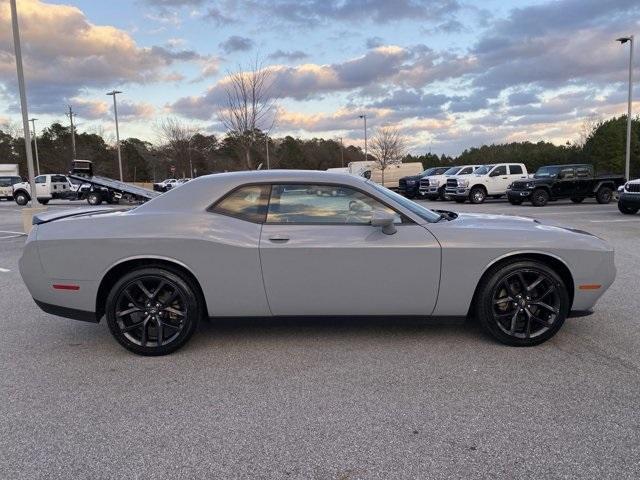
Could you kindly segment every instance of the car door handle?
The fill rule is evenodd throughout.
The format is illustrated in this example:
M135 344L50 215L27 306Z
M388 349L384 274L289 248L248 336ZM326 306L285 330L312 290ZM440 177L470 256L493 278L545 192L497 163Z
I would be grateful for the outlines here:
M285 243L289 241L289 237L282 235L273 235L269 237L269 240L273 243Z
M508 177L506 176L504 177L501 178L503 179L508 179Z

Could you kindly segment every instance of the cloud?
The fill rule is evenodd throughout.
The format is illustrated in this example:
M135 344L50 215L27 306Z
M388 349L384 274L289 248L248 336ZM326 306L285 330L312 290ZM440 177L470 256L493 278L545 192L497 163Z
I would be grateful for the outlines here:
M149 4L153 6L164 7L172 7L193 6L197 6L203 4L205 0L145 0L145 3Z
M367 37L366 44L367 49L372 49L383 45L383 43L384 43L382 38L377 36L372 37L368 38Z
M88 88L104 88L126 83L146 83L159 81L166 75L165 68L177 61L186 61L198 58L195 52L187 51L173 52L162 47L147 48L138 46L129 34L112 26L100 26L89 22L81 10L73 6L44 3L38 0L21 0L20 5L22 37L29 40L22 47L31 110L35 112L58 112L68 99L76 97L81 90ZM0 36L0 82L13 96L17 91L12 46L7 35ZM11 32L9 2L4 2L0 7L0 31Z
M269 54L267 58L275 60L283 59L289 61L295 61L303 59L308 57L309 55L301 50L289 51L284 51L280 49Z
M234 35L229 37L223 42L219 44L220 48L227 54L234 52L241 51L247 51L251 49L255 43L249 38Z
M125 100L118 102L118 118L125 120L143 120L153 118L156 112L156 108L152 104L145 102L133 102Z
M213 23L219 27L227 25L235 22L235 20L227 15L223 13L217 8L209 8L205 14L201 17L205 20Z

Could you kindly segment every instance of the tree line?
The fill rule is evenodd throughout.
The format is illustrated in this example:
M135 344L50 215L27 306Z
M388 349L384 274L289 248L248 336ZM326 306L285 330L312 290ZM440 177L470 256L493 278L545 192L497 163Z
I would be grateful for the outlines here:
M288 136L276 138L256 128L251 134L252 142L246 143L246 136L231 132L221 137L196 131L177 119L166 119L158 124L158 140L156 144L136 138L128 138L120 142L125 181L156 181L169 177L179 177L247 169L248 157L252 167L324 170L348 165L350 162L366 160L362 148L351 145L342 146L339 140L318 138L304 139ZM547 142L517 142L487 145L466 149L457 157L427 153L420 155L403 153L402 162L421 162L424 167L463 164L483 164L503 162L524 163L530 172L549 164L589 163L594 165L598 173L623 173L625 160L626 116L622 116L595 123L580 142L557 145ZM68 171L72 160L71 129L57 122L38 132L37 143L41 173L58 173ZM76 133L76 158L93 160L96 173L114 178L119 177L116 148L97 133ZM0 163L18 163L21 175L26 176L27 171L24 141L17 129L0 126ZM632 123L631 152L631 178L640 177L640 120L636 118ZM385 162L389 154L375 148L369 152L367 160Z

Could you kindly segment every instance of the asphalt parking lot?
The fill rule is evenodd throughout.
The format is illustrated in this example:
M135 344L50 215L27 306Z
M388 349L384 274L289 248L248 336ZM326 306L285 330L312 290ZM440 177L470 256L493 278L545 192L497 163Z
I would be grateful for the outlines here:
M146 358L129 354L112 339L105 324L88 324L46 315L35 306L19 276L17 265L22 246L20 207L0 201L0 478L226 478L343 479L434 478L640 478L640 216L622 216L614 204L556 202L544 208L510 205L504 201L491 201L483 205L427 202L427 206L462 211L525 215L586 230L610 241L616 249L617 280L589 317L569 319L555 338L539 347L523 349L505 347L489 339L473 324L436 321L327 319L245 320L203 323L187 347L168 357ZM66 202L52 202L49 208L68 208Z

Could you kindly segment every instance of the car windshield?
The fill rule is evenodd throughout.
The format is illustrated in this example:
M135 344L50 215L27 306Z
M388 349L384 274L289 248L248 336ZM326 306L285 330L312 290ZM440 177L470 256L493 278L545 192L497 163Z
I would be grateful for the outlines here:
M462 167L452 167L450 168L444 172L444 175L453 175L457 174L458 171L461 170Z
M536 172L534 175L534 178L543 178L556 177L560 169L559 167L540 167Z
M387 188L368 180L367 183L376 189L379 193L401 205L420 217L425 220L432 223L436 222L442 218L441 215L426 208L392 191Z
M485 165L480 167L474 172L474 173L478 175L485 175L495 166L493 165Z
M436 168L429 168L421 173L420 176L426 176L433 175L436 170Z

